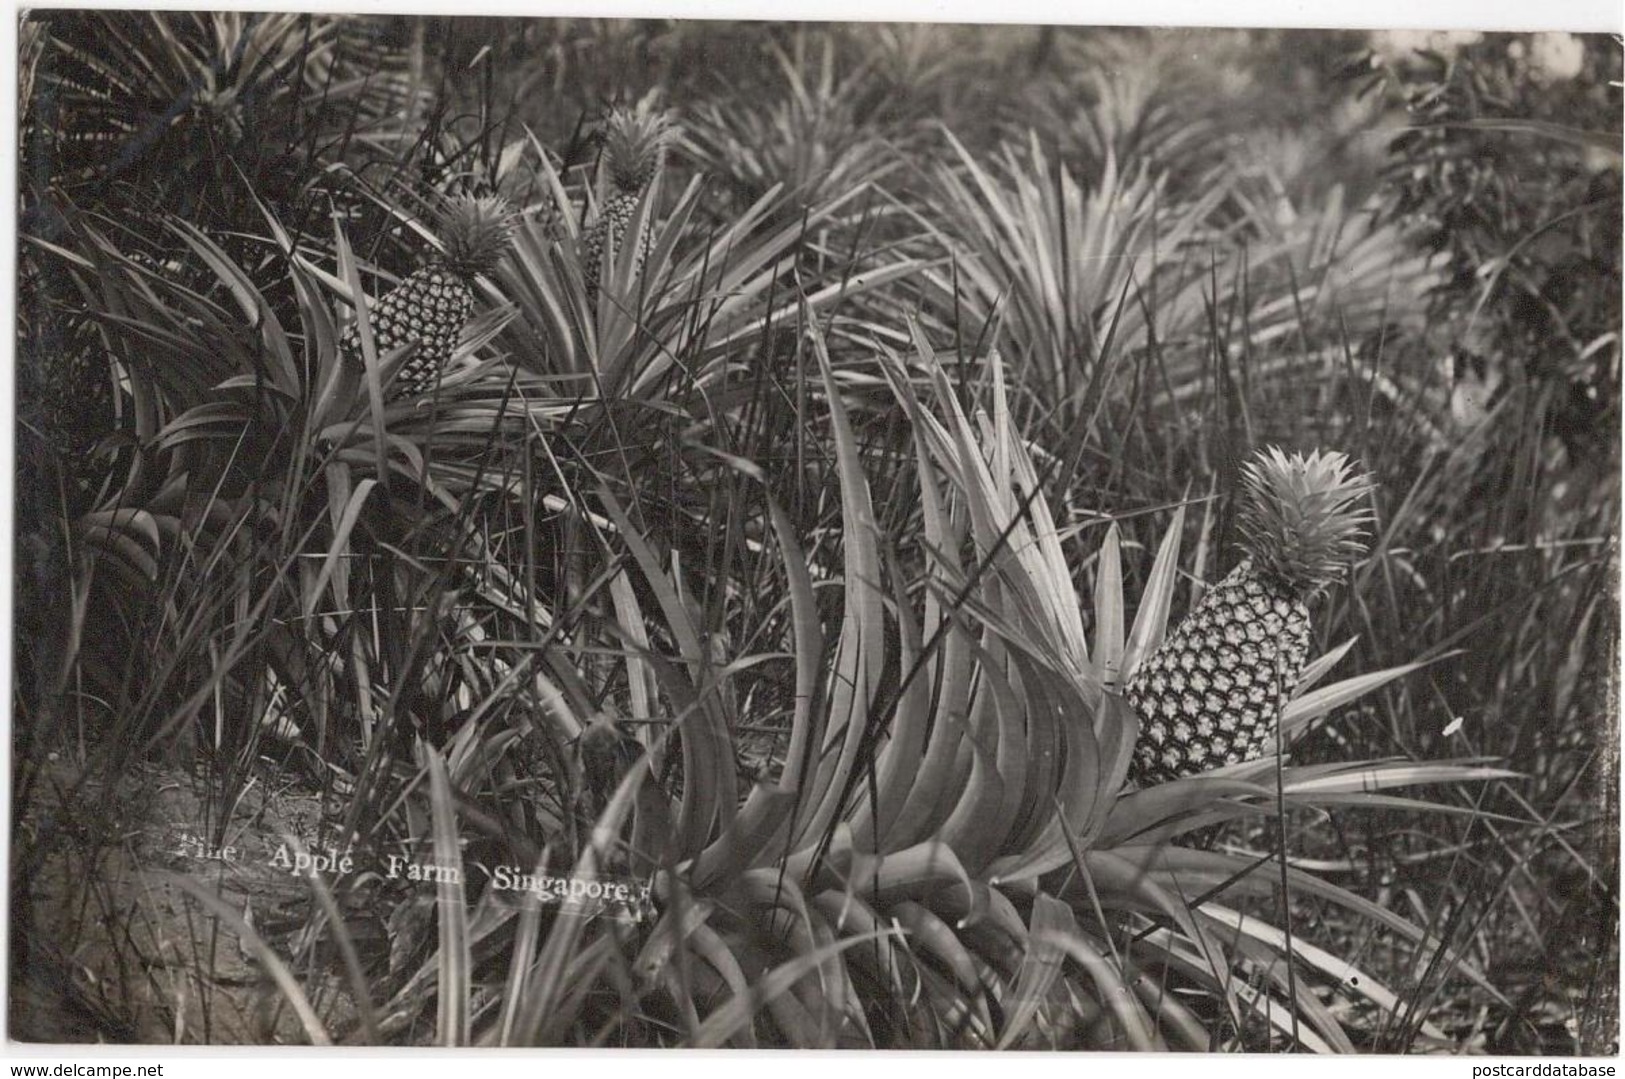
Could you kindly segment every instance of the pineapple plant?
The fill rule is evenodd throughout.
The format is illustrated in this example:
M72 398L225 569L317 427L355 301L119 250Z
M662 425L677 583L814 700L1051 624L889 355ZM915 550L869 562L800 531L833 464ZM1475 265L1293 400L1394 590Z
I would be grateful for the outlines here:
M20 270L20 295L31 301L21 308L18 324L18 343L25 398L33 407L27 410L24 420L36 429L44 446L58 459L70 492L70 503L84 510L84 499L100 486L107 472L106 462L97 460L97 451L116 426L113 372L106 343L90 319L68 319L52 305L41 301L49 292L70 289L71 284L27 259Z
M1242 471L1245 489L1238 522L1244 559L1210 590L1158 648L1130 675L1124 695L1142 723L1131 774L1142 784L1158 783L1261 757L1273 749L1278 720L1301 675L1310 646L1309 603L1338 577L1347 561L1363 552L1362 529L1371 516L1359 503L1373 486L1341 453L1286 454L1272 446L1255 454Z
M654 110L647 98L634 108L618 107L609 114L603 133L603 151L610 189L592 225L582 234L581 267L587 296L596 298L605 270L605 257L609 246L619 252L641 198L663 166L666 149L677 131L668 112ZM634 268L641 269L644 251L636 252Z
M79 342L60 353L47 354L45 361L42 430L47 440L60 455L68 478L76 494L89 494L98 484L107 469L96 462L96 453L104 438L112 433L114 425L114 403L109 359L95 340Z
M417 395L433 390L474 309L473 279L491 272L504 255L512 238L515 223L506 200L500 197L463 195L449 200L441 211L439 224L444 250L404 279L370 308L370 322L379 356L413 341L418 347L400 369L393 391L398 395ZM359 326L352 323L341 338L341 348L352 357L360 357Z

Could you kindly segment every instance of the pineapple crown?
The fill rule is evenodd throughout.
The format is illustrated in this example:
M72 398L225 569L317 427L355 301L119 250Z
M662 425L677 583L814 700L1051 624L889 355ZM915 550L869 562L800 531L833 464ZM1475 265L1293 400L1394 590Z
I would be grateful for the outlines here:
M651 99L646 97L634 107L618 106L609 113L602 132L604 157L611 182L618 191L637 195L650 182L663 164L665 150L677 133L672 112L654 109Z
M460 277L469 278L492 271L504 255L513 235L516 221L507 201L499 196L476 196L464 194L448 199L439 212L439 233L445 249L443 260L447 268Z
M1274 446L1257 451L1243 469L1245 492L1237 521L1243 548L1260 572L1300 599L1310 599L1339 577L1345 563L1365 552L1363 527L1373 519L1369 510L1355 505L1375 488L1368 476L1351 464L1345 454L1334 452L1287 455Z

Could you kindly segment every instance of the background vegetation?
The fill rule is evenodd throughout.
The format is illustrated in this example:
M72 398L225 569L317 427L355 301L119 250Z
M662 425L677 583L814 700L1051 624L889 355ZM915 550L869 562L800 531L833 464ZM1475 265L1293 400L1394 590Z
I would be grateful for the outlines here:
M1606 1053L1617 1039L1617 543L1619 518L1621 43L1612 37L686 23L58 12L23 21L13 852L13 1001L44 991L92 1037L299 1037L364 1043L1079 1047ZM1282 724L1291 756L1137 792L1123 786L1135 729L1115 683L1232 560L1230 508L1239 462L1264 444L1348 451L1380 481L1373 551L1315 612L1317 675ZM69 880L65 910L117 909L103 870L129 797L152 776L196 790L195 830L224 843L255 784L298 791L317 807L310 844L654 881L655 907L640 924L505 907L476 870L432 904L373 873L225 905L208 882L186 884L186 902L244 942L295 1026L225 1034L218 958L195 946L164 980L133 972L91 984L74 960L96 917L42 928L44 897ZM428 200L455 191L503 193L524 217L441 386L425 400L390 401L336 346L359 291L376 298L426 256ZM606 286L583 287L580 239L604 196L595 136L608 107L650 95L683 131Z

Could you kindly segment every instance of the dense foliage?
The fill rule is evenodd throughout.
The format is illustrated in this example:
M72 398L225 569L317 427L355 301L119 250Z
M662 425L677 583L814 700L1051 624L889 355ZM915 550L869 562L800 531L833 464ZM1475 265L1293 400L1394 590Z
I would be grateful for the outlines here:
M62 778L113 788L157 759L200 784L218 830L249 788L274 773L320 796L320 842L465 868L430 904L378 873L318 883L293 920L240 913L195 884L195 901L253 946L308 1038L375 1043L1606 1051L1617 971L1617 744L1611 733L1617 638L1621 54L1618 40L1537 34L1408 41L1396 35L455 19L78 11L23 22L14 825ZM1232 564L1242 462L1265 445L1343 451L1377 482L1364 552L1314 606L1310 654L1265 756L1158 783L1128 781L1139 725L1121 687ZM467 247L434 214L453 195L516 211L491 273L467 276L475 310L435 378L411 378L419 289L390 290ZM508 905L478 864L648 884L641 922ZM61 856L50 829L14 833L13 904L26 934L34 870Z

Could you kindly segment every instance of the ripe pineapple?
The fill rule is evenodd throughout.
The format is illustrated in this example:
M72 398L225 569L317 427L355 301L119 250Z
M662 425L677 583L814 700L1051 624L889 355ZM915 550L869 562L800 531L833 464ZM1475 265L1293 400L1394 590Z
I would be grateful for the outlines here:
M393 392L400 395L428 393L437 383L441 369L449 359L474 308L473 278L492 271L505 252L513 234L513 218L506 201L499 197L477 197L465 195L450 200L443 209L439 224L445 252L409 275L368 310L379 356L412 341L418 346L399 371ZM351 356L360 357L358 326L351 324L341 339L341 347Z
M1125 686L1125 696L1143 724L1130 773L1142 784L1165 782L1225 765L1256 759L1273 750L1277 720L1301 673L1310 644L1309 602L1338 577L1345 562L1365 551L1361 530L1371 515L1355 505L1371 490L1371 482L1340 453L1286 454L1274 447L1258 452L1244 468L1245 496L1237 519L1245 559L1210 591L1152 654L1139 665Z
M604 132L604 153L611 189L594 222L583 235L581 243L581 268L588 298L596 298L604 269L606 240L612 241L615 251L619 251L643 193L663 166L665 151L676 131L669 113L652 109L647 99L635 108L616 107L607 119ZM635 258L640 269L644 252L638 251Z

